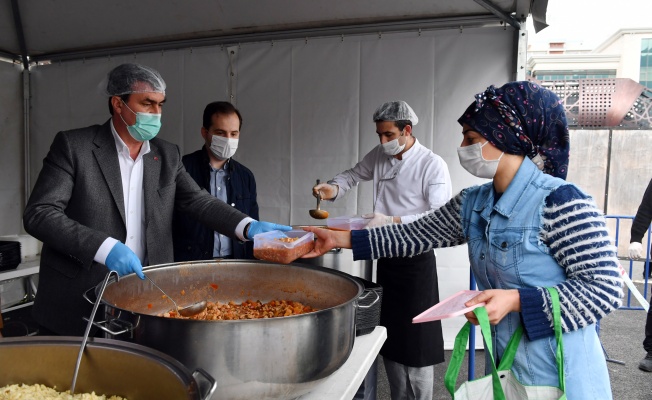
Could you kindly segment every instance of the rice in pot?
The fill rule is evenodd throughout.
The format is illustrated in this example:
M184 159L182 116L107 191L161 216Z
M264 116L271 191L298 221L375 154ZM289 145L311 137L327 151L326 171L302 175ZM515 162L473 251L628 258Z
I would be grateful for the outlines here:
M119 396L114 396L98 395L94 392L90 393L82 393L71 395L69 391L63 392L57 392L56 387L52 388L39 384L32 385L16 384L0 387L0 400L71 400L75 399L86 400L128 400Z

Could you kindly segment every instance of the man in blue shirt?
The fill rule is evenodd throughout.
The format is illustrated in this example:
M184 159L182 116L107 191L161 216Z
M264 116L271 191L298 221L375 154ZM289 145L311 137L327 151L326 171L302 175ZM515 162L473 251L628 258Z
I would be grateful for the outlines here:
M256 198L256 184L252 172L246 167L232 158L238 146L242 121L241 113L229 102L218 101L210 103L205 107L201 132L205 144L201 149L184 156L182 161L187 171L198 184L212 195L253 218L258 219L259 210ZM212 230L197 220L176 212L174 220L174 258L176 262L217 258L253 259L253 242L240 242Z

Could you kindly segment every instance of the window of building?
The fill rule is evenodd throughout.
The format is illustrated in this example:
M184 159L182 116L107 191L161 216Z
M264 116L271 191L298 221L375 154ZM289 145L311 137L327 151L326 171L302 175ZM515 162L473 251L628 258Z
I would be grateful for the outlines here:
M581 71L537 71L534 76L538 81L560 81L567 80L590 79L597 79L616 78L616 70L585 70ZM649 76L652 78L652 72Z
M648 88L652 89L652 38L645 38L641 40L640 76L639 81L640 83Z

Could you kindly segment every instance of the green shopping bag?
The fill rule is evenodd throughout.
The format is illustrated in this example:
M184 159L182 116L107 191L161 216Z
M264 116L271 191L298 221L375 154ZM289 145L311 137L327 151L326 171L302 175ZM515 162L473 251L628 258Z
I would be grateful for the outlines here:
M553 308L554 330L557 343L556 358L559 376L559 387L547 386L529 386L521 384L510 370L523 332L522 326L515 331L506 348L500 363L497 368L493 357L491 332L487 313L485 307L479 307L473 310L478 319L485 342L485 350L490 355L492 370L491 374L475 380L465 382L455 391L455 385L463 362L469 335L472 325L468 322L464 325L456 337L451 359L445 375L445 385L454 400L566 400L563 366L563 347L561 325L559 295L555 288L547 288L551 296Z

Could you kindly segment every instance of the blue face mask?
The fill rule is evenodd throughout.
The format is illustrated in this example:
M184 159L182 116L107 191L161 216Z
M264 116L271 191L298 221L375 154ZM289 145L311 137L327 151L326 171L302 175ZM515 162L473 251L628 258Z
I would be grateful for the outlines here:
M144 141L153 139L158 133L161 127L161 114L144 113L140 112L135 112L128 107L124 101L122 102L130 111L136 115L136 121L134 125L129 126L124 120L121 114L121 118L127 127L128 131L133 138L138 141Z

